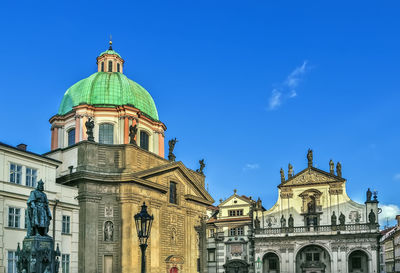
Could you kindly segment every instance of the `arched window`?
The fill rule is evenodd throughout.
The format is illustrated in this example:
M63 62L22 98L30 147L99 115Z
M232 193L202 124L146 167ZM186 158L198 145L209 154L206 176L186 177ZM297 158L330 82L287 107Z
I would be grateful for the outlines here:
M71 145L75 144L75 129L73 128L74 129L70 129L68 132L68 146L72 146Z
M104 62L102 62L101 65L101 72L104 72Z
M144 131L140 131L140 147L146 150L149 150L149 135Z
M117 63L117 72L120 72L120 65L121 64Z
M104 144L113 144L113 128L114 126L112 124L104 123L99 125L99 143Z
M109 61L108 64L108 72L112 72L112 61Z

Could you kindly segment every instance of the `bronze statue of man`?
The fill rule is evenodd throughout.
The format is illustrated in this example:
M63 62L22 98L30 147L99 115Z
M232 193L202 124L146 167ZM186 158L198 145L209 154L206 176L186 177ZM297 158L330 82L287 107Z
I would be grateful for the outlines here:
M36 236L38 235L43 236L47 236L51 219L52 219L48 200L46 194L42 191L44 191L44 184L42 180L40 180L37 185L37 188L31 192L29 198L27 202L28 208L28 236Z

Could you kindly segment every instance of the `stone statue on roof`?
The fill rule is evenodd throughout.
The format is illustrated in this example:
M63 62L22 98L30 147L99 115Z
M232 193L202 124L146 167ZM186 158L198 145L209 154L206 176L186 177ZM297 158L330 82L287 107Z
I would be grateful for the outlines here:
M332 159L329 161L330 171L331 172L329 173L334 174L334 163Z
M203 159L199 160L199 162L200 165L199 169L196 170L197 173L204 174L203 171L205 167L204 159Z
M174 148L176 144L178 141L175 137L174 139L170 139L168 142L169 148L169 153L168 157L169 161L175 161L176 156L173 153Z
M92 117L89 117L87 121L85 122L87 138L88 141L94 142L93 130L94 128L94 121Z
M308 167L312 167L313 163L313 151L310 149L308 149L307 157L308 163Z
M336 168L337 176L342 177L342 167L340 162L338 162L336 166Z
M285 178L284 171L281 167L280 171L281 181L281 183L284 183L285 182Z
M138 145L137 144L135 138L135 137L137 133L137 122L134 126L130 125L129 130L130 144Z

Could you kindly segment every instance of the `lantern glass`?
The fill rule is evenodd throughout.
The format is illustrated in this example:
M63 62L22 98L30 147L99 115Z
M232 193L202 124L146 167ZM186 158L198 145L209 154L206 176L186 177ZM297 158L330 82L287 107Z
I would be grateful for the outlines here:
M146 244L147 244L148 237L149 239L152 223L154 218L153 215L149 215L147 211L147 207L144 202L143 204L140 212L134 216L137 231L139 240L141 245Z

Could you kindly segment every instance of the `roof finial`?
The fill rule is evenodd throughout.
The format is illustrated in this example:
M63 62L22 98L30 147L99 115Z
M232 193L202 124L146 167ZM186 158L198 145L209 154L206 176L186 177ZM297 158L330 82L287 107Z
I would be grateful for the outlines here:
M110 34L109 46L109 50L112 50L112 35Z

